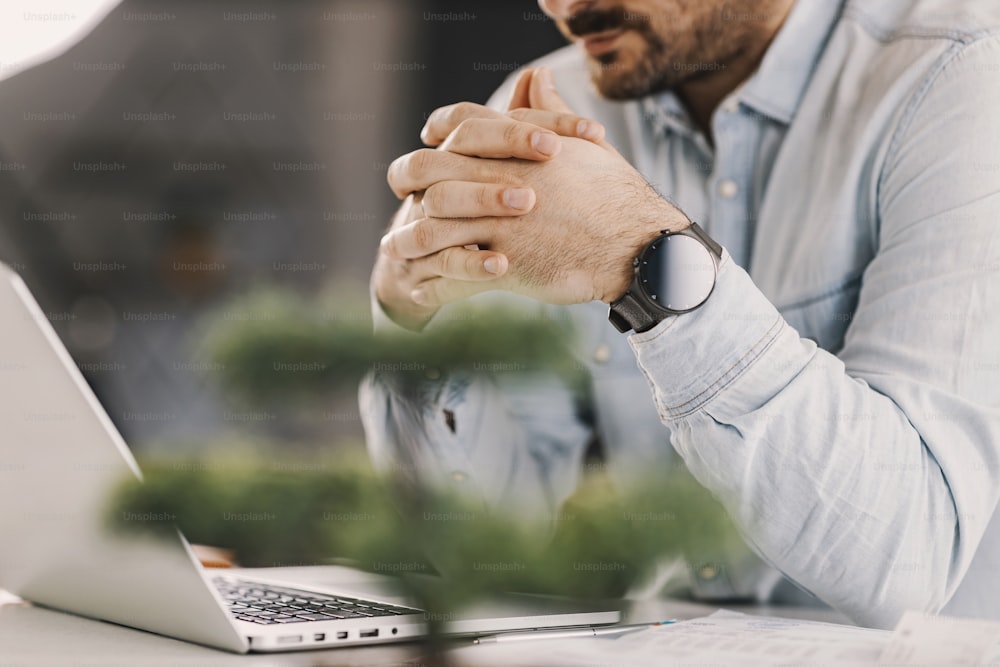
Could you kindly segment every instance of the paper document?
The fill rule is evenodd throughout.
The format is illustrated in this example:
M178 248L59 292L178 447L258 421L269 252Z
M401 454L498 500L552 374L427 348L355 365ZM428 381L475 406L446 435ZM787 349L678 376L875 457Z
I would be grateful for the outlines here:
M543 639L484 645L459 650L454 653L457 663L463 665L484 665L537 666L540 661L547 666L628 667L661 667L701 665L752 667L783 667L803 665L829 667L977 667L1000 664L1000 622L906 614L893 632L811 621L757 616L723 610L705 617L603 638Z
M971 667L993 661L997 654L996 645L1000 637L1000 622L929 616L914 612L908 612L897 626L889 643L879 662L898 666Z
M729 611L719 611L707 617L657 627L612 638L525 641L478 646L455 652L458 663L465 665L537 665L542 657L546 666L585 665L589 667L614 666L729 665L752 667L797 664L821 664L825 667L855 667L875 665L890 639L891 632L824 623L748 615Z

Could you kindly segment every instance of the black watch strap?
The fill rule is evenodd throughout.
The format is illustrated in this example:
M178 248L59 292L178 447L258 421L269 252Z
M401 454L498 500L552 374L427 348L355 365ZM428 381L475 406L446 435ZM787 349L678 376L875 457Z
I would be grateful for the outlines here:
M692 222L686 229L687 229L703 242L716 257L717 259L722 260L723 247L713 239L696 223Z
M633 291L640 289L634 277L632 284L622 297L610 304L609 315L609 320L620 333L627 333L633 330L637 333L642 333L655 327L663 318L651 313L649 309ZM692 235L698 239L715 255L717 260L721 260L723 250L721 246L710 237L693 221L687 228L676 233ZM638 266L639 258L635 258L634 266ZM663 235L670 234L664 230Z
M637 333L642 333L654 327L659 322L641 304L635 297L629 289L623 296L612 304L609 313L609 320L620 333L626 333L633 330Z

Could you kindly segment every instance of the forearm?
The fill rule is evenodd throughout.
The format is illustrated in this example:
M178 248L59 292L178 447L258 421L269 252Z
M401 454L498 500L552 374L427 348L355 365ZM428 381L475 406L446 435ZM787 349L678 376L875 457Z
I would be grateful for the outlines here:
M719 495L754 547L787 575L825 601L867 625L892 625L906 608L934 610L946 602L972 558L994 499L988 477L962 470L963 478L945 476L936 454L948 446L987 458L991 453L981 450L982 418L972 406L917 383L887 379L883 385L893 398L850 373L841 360L801 338L782 318L746 274L727 258L714 295L699 312L673 319L630 341L653 389L661 418L672 429L672 443L699 481ZM966 418L934 425L911 407L919 405Z

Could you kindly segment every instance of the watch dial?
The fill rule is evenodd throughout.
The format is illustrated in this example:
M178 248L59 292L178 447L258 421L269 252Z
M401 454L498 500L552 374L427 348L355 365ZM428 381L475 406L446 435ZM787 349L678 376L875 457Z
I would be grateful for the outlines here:
M640 259L639 280L649 298L662 307L674 311L687 311L698 307L707 299L714 287L717 269L715 259L707 248L697 240L687 235L677 234L661 238L649 246Z

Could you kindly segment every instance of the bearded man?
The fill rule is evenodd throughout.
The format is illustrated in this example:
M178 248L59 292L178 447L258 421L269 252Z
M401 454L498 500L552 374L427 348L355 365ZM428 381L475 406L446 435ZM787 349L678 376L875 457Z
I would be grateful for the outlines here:
M585 450L597 440L614 483L626 486L641 472L665 469L678 455L692 474L724 503L751 548L693 568L692 591L702 598L775 597L797 587L863 624L891 628L907 609L1000 619L1000 259L1000 5L972 0L543 0L541 6L573 44L534 63L503 86L486 106L463 102L432 113L421 137L429 147L401 157L389 167L389 185L404 203L383 240L372 281L377 327L424 331L453 303L494 290L526 296L567 328L593 387L583 406L556 377L525 384L499 373L453 374L430 381L418 396L399 391L387 373L371 375L361 387L362 414L372 455L383 466L405 459L429 482L464 487L490 507L558 509L575 488ZM751 552L775 569L755 565Z

